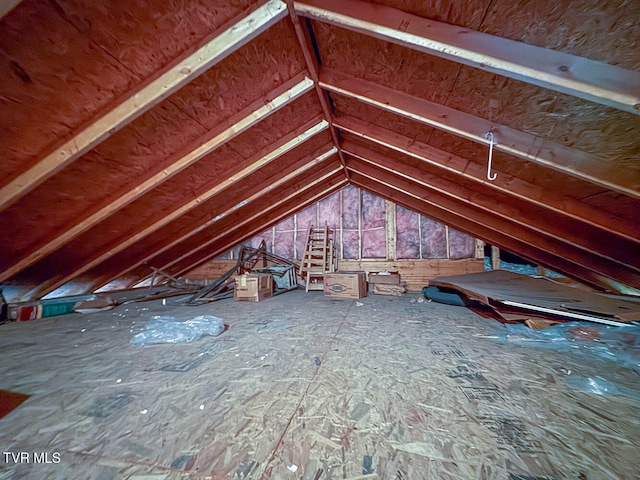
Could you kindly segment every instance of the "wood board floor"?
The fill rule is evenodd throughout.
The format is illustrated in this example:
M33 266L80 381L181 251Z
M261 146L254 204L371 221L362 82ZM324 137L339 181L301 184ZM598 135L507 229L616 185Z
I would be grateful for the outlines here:
M19 408L0 420L1 452L28 452L30 463L16 463L4 453L0 460L0 479L242 479L302 479L306 480L357 479L625 479L638 478L640 401L626 396L601 396L573 389L564 380L571 375L595 376L605 370L629 387L639 390L639 374L596 359L497 343L492 337L501 325L463 308L420 301L417 293L401 297L371 296L358 300L329 299L318 292L293 291L258 303L223 301L198 307L164 306L161 301L122 305L108 312L68 315L0 326L0 388L31 395ZM205 314L220 316L229 327L222 335L179 345L135 346L129 340L152 315L170 315L183 319Z

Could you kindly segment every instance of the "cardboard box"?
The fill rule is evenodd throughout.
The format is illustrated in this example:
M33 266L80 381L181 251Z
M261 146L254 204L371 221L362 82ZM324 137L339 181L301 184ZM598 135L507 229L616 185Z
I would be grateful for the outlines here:
M403 282L398 285L379 283L372 284L372 293L379 295L388 295L399 296L404 295L407 291L406 284L407 283Z
M258 302L273 295L273 279L271 274L244 274L236 277L236 282L234 294L234 301L249 301Z
M400 285L401 281L400 274L398 273L385 274L375 273L369 273L369 284L381 284Z
M15 321L25 321L34 320L42 318L42 305L37 304L23 305L11 305L11 303L8 307L8 319Z
M367 296L367 288L366 275L364 271L346 272L342 272L337 272L324 274L324 291L326 296L341 298L361 298Z

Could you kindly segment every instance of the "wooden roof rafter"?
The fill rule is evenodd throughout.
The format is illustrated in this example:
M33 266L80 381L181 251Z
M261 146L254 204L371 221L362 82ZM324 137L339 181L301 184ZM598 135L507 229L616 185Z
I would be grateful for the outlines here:
M385 147L423 162L430 167L434 166L444 171L450 172L489 188L546 209L556 214L560 214L633 242L640 243L640 233L637 226L590 207L572 198L559 195L555 192L547 191L533 184L498 170L498 177L492 181L486 179L486 166L439 149L354 117L343 115L334 119L334 125L344 132L348 132L374 144Z
M262 231L276 224L303 209L313 204L334 193L347 185L348 183L347 179L334 174L333 180L322 184L316 184L315 186L326 186L326 188L319 188L319 193L313 193L308 199L301 201L293 207L286 208L290 203L286 203L278 204L284 209L276 214L270 222L255 222L251 229L234 231L232 235L224 239L224 243L215 246L215 249L208 248L204 248L200 253L197 260L181 264L176 271L178 276L182 275L195 268L205 262L222 254L239 243L248 240Z
M309 169L326 160L337 153L337 149L332 147L323 152L317 152L302 160L303 165L290 174L284 176L278 180L269 184L257 193L237 204L223 211L212 219L200 225L196 228L190 231L188 234L182 235L174 239L169 243L147 255L139 262L146 262L155 256L162 253L195 235L205 229L210 227L223 218L224 218L250 202L254 201L264 194L272 191L278 187L296 176L304 173Z
M469 221L477 222L492 230L501 232L506 236L524 244L538 251L560 258L570 258L590 271L612 279L622 279L628 285L640 285L640 273L630 268L620 268L615 264L578 249L559 240L547 235L544 242L540 242L537 232L485 211L473 205L462 202L428 187L421 186L414 181L405 179L401 175L389 172L374 166L348 161L348 167L352 172L356 171L364 176L405 192L409 192L418 197L423 198L425 202L446 210L464 218ZM572 270L560 270L570 274Z
M593 60L492 35L457 26L422 18L390 7L357 0L306 0L295 2L295 11L300 15L405 46L412 49L501 75L605 105L640 116L640 73Z
M314 178L310 181L305 181L303 186L294 190L291 194L276 202L272 202L268 207L249 217L234 226L232 230L244 227L259 219L265 212L278 206L286 204L295 199L297 195L313 187L318 184L321 184L330 178L334 177L338 172L342 171L342 165L338 166L340 167L328 169L329 171L323 174L319 178ZM230 233L231 229L219 235L212 238L198 245L197 247L186 252L180 256L167 263L162 265L161 269L169 271L178 263L196 252L205 248L215 241Z
M170 242L133 262L125 268L101 275L92 286L98 288L127 273L143 265L157 263L157 259L173 249L177 249L180 244L190 241L197 245L181 256L168 262L164 261L159 268L165 271L170 272L172 266L227 235L239 231L253 231L257 228L261 229L262 219L275 209L285 207L315 188L322 187L326 181L328 187L321 191L334 190L337 184L344 186L347 182L346 178L335 180L342 168L341 163L334 167L326 166L320 175L309 179L306 175L310 168L315 167L331 158L336 152L333 147L296 171L298 176L305 176L305 180L301 181L300 185L285 192L285 196L277 201L263 202L263 196L258 195L250 201L238 203L220 214L215 218L196 227L187 234L174 239ZM207 236L207 240L202 242L193 242L194 237L216 226L222 220L241 213L242 209L256 211L239 221L234 223L231 228L213 236ZM269 185L269 192L279 189L286 182L296 177L289 174L286 180Z
M194 142L187 152L182 152L170 161L170 165L160 169L147 178L140 179L138 183L115 194L108 203L100 207L72 226L68 226L58 235L50 239L43 245L31 251L29 255L19 260L0 273L0 281L5 279L31 265L97 224L120 209L151 190L205 156L252 127L275 112L299 98L313 88L313 81L302 74L273 91L270 95L250 105L232 117L223 125ZM286 141L288 146L283 152L291 148L328 127L328 121L317 121L315 126L308 126L309 132L296 134Z
M185 85L288 15L286 4L279 0L267 0L258 6L254 6L224 26L214 38L191 54L172 65L159 76L144 84L121 103L87 126L67 141L46 155L26 171L20 173L0 189L0 210L10 205L70 163Z
M501 151L589 182L636 198L640 198L640 179L591 154L551 142L540 137L524 132L429 101L371 82L323 67L320 72L320 85L327 90L411 119L420 123L434 127L478 143L489 145L489 140L484 136L491 131L495 138L494 149Z
M285 204L276 209L265 214L264 221L254 225L251 230L238 230L225 240L222 247L214 245L207 249L187 266L182 268L182 273L188 272L199 265L223 253L236 245L246 241L262 231L273 226L296 212L317 202L347 185L347 180L343 178L334 182L329 182L324 185L316 185L315 190L304 193L296 200L300 202L292 209ZM92 292L101 289L113 282L117 282L121 279L127 278L130 285L139 283L151 277L148 264L143 263L101 285L92 287Z
M287 2L290 18L294 26L295 32L311 77L314 82L314 86L322 109L328 122L330 123L330 131L334 144L338 150L338 155L346 177L349 175L344 157L340 149L338 135L335 128L331 123L332 118L332 114L326 94L319 86L318 71L319 66L316 57L312 55L310 46L311 40L308 33L303 29L293 5L293 0L286 0Z
M4 177L0 181L0 211L5 224L14 227L0 255L0 287L9 286L13 301L40 297L55 288L56 295L124 274L127 279L147 275L148 262L177 274L251 236L285 212L294 212L312 197L347 183L415 205L410 208L526 258L597 286L607 286L608 278L638 287L640 171L634 161L640 130L640 70L628 21L639 9L634 5L594 4L588 8L517 1L513 6L489 1L456 5L379 0L242 0L241 4L198 0L172 7L145 1L134 9L118 12L115 3L99 8L84 0L52 4L47 0L31 0L2 19L4 84L0 102L8 102L3 119L9 126ZM494 133L498 180L487 181L488 132ZM506 7L513 21L506 24L495 14ZM40 36L27 35L34 22L44 27ZM0 17L19 2L0 2ZM138 34L128 31L131 19L140 20ZM50 45L68 45L66 49L49 50ZM626 66L622 69L591 58Z
M27 301L44 296L107 260L111 257L143 239L202 203L218 194L238 181L255 172L260 168L279 157L299 144L326 129L329 125L323 120L316 120L317 123L287 142L281 142L270 151L256 159L252 164L234 175L222 180L218 184L196 198L188 201L162 218L144 227L135 234L124 239L120 239L101 252L97 252L95 256L64 275L53 277L23 295L22 301ZM312 161L305 160L305 165L294 172L276 181L271 185L231 208L231 212L255 200L269 190L276 187L293 177L302 173L311 167L336 153L335 147ZM226 215L226 213L218 216L206 223L213 223Z

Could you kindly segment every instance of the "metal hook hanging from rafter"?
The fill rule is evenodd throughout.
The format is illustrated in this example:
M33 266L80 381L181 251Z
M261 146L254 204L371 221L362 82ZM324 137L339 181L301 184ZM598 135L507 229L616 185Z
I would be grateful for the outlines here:
M491 174L492 164L493 146L495 141L493 132L489 132L484 135L484 138L488 139L490 143L489 148L488 164L487 171L487 179L491 181L495 180L497 177L497 173Z

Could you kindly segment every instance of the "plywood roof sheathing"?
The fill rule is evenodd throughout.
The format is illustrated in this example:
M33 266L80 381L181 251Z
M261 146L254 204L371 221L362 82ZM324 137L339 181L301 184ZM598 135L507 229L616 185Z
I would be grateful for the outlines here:
M256 224L260 224L260 218L265 212L278 206L290 203L301 193L311 188L317 184L321 184L328 179L334 176L337 172L341 171L341 168L334 168L319 177L310 179L310 181L304 181L305 185L295 189L291 194L280 200L275 202L268 202L264 209L240 222L234 226L234 230L241 228L247 225ZM230 231L226 231L221 234L210 239L206 242L199 245L196 248L173 260L167 264L164 264L162 268L171 271L170 268L188 256L196 252L205 248L212 243L222 238L230 233Z
M24 301L28 301L33 297L43 296L76 277L84 273L156 231L235 183L284 153L302 142L324 130L329 126L325 120L321 120L300 134L294 136L290 141L278 146L266 155L259 158L248 167L232 177L223 180L216 186L205 193L187 202L173 211L166 214L162 219L155 222L123 240L119 240L106 251L100 253L89 261L76 268L64 276L54 277L42 284L36 289L23 296ZM315 161L307 162L303 168L272 183L268 189L275 188L296 175L333 155L336 151L335 147ZM264 190L244 201L243 205L239 204L195 230L193 234L238 208L262 195ZM178 242L185 238L177 238Z
M420 186L415 182L404 177L399 173L394 173L358 160L354 161L349 158L347 166L350 170L370 179L383 183L404 193L417 196L421 195L426 203L437 206L451 213L470 221L479 223L508 237L535 248L541 252L545 252L557 257L575 259L577 263L605 276L613 278L622 278L630 285L638 284L640 280L640 274L632 267L619 266L596 255L583 251L568 244L564 241L549 235L544 235L544 241L540 241L540 233L520 225L515 222L488 212L478 206L461 201L430 186Z
M199 246L189 253L192 253L203 245L192 238L200 234L208 239L212 238L202 233L212 228L217 230L211 241L217 241L231 231L223 228L217 229L216 225L244 207L251 207L255 205L269 205L261 208L267 210L284 202L282 201L276 202L271 206L269 198L264 198L265 194L279 188L287 182L306 173L311 169L331 158L336 153L334 147L319 153L313 158L306 158L297 163L302 165L291 173L279 180L268 179L262 183L258 192L240 202L220 211L215 217L194 227L187 232L183 232L177 235L164 245L157 247L135 261L128 264L105 280L100 281L104 285L114 278L143 264L150 264L157 263L157 258L170 250L178 248L185 242L190 240ZM232 230L248 225L261 225L259 214L251 217L251 221L245 221L235 222ZM163 270L172 266L165 263ZM305 191L306 186L299 191ZM231 248L233 244L226 247ZM293 198L288 195L288 199Z

